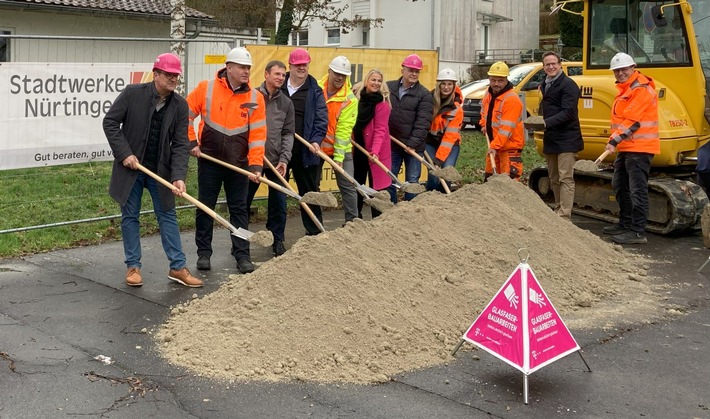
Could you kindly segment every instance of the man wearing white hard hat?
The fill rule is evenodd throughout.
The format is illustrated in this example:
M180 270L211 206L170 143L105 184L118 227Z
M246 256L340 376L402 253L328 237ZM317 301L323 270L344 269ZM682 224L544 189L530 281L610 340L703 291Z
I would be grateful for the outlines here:
M433 105L431 92L419 83L419 75L423 67L423 60L416 54L409 54L402 62L401 78L387 82L388 89L391 93L390 97L392 108L389 121L390 134L422 157L425 149L425 140L433 118ZM403 162L405 167L405 181L412 183L418 183L421 175L421 162L393 142L392 147L392 173L399 173ZM393 202L397 202L396 190L393 185L389 190ZM404 193L404 200L412 199L417 195L410 193Z
M182 248L175 208L175 196L185 192L189 153L189 144L187 136L188 106L184 98L174 92L182 73L180 57L170 53L158 55L153 66L153 81L126 87L112 104L103 121L103 128L115 158L109 188L109 195L121 205L121 228L127 272L125 280L127 285L135 287L142 286L140 234L139 220L143 190L147 189L151 196L164 251L169 260L170 269L168 275L170 279L188 287L202 287L202 281L192 276L186 265L186 258ZM138 170L138 163L172 183L175 188L172 192L145 173Z
M614 172L612 180L612 186L620 209L619 220L615 225L604 227L603 232L610 235L613 242L620 244L641 244L647 242L645 230L649 208L648 179L653 156L660 153L660 142L658 124L658 100L654 81L637 70L635 60L626 53L617 53L610 62L610 70L614 73L618 93L611 108L611 129L612 133L605 148L612 153L618 152L614 162Z
M354 166L352 152L352 145L350 140L357 116L358 106L358 100L352 92L352 88L350 80L351 64L345 56L337 56L330 62L327 74L321 78L318 85L322 88L328 112L328 126L326 136L321 145L321 150L328 155L350 175L354 176ZM345 222L351 221L358 217L357 200L357 191L354 185L336 171L336 179L341 195L345 218Z
M262 172L267 130L264 96L248 84L252 62L251 54L244 47L236 47L227 54L224 68L218 70L214 79L200 82L187 98L190 109L190 122L188 134L192 144L191 154L199 158L202 153L253 173L248 177L217 163L204 159L198 159L198 199L211 209L215 208L220 191L224 188L231 224L238 228L248 229L248 213L247 200L250 180L256 183ZM198 257L197 269L211 270L210 258L212 254L213 218L199 208L196 211L196 224L195 239ZM255 269L250 259L249 242L230 234L232 244L231 253L237 263L238 270L242 273L251 273ZM195 133L193 121L200 116L199 129Z

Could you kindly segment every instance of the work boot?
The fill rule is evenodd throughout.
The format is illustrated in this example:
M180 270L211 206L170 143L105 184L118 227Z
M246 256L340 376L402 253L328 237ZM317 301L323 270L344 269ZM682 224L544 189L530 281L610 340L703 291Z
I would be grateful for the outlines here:
M255 268L251 261L250 260L246 258L242 258L237 261L237 266L239 271L243 274L245 274L253 272Z
M172 269L169 271L168 278L183 285L187 287L203 287L203 282L199 279L191 275L191 274L187 267L182 267L184 268L178 270Z
M143 283L139 268L135 267L129 267L126 276L126 285L134 287L139 287L143 285Z
M617 235L628 232L629 228L623 226L617 223L611 226L607 226L602 229L602 233L609 235Z
M272 246L272 250L273 256L277 257L283 255L286 251L283 241L274 241L274 242Z
M206 255L199 255L196 265L198 270L210 270L211 268L210 257Z
M643 244L647 243L647 239L645 233L640 233L632 231L628 231L621 234L615 235L611 237L611 241L618 244Z

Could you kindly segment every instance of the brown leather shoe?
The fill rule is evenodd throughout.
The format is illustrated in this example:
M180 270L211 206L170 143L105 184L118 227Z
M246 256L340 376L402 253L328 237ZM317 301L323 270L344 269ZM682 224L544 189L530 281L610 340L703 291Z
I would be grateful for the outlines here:
M191 274L187 267L177 270L171 269L168 275L169 279L177 282L187 287L203 287L203 282L199 279L191 275Z
M142 286L143 284L142 278L140 273L140 269L136 267L129 267L126 276L126 283L128 286L137 287Z

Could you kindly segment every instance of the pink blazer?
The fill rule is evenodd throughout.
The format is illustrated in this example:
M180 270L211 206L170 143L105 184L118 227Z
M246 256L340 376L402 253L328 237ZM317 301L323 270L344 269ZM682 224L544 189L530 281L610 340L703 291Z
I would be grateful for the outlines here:
M363 130L363 134L366 150L372 154L376 155L383 164L390 170L392 164L391 151L391 141L389 137L389 118L391 110L389 103L383 101L376 106L374 115L371 121L367 124ZM381 190L391 186L391 180L388 174L380 168L377 164L370 162L370 167L373 180L372 188L376 190Z

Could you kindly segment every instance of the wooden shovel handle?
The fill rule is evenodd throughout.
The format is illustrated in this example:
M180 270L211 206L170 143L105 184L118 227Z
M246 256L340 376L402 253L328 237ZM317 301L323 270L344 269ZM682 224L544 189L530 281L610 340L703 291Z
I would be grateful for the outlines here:
M221 165L246 176L250 176L254 174L253 173L223 161L210 156L200 152L200 157L215 163ZM284 190L284 187L274 182L263 176L259 176L259 181L264 183L270 187L278 190L299 200L303 198L298 194L290 190ZM268 161L265 158L264 161Z
M351 139L351 143L366 156L369 160L373 162L385 172L389 175L391 179L401 186L401 184L394 173L383 164L379 159L375 159L373 155L369 152L362 146L355 141Z
M611 153L609 150L606 150L593 162L598 165L599 164Z
M447 183L444 179L440 178L439 179L439 180L444 190L447 195L451 193L450 189ZM426 158L427 158L432 165L433 165L433 161L432 159L426 151L424 153Z
M299 201L300 205L311 219L321 231L321 232L325 232L325 228L315 215L308 205L300 200ZM280 174L269 160L264 157L264 162L276 175L283 184L283 185L294 193L296 192L287 180Z
M495 162L495 157L486 151L486 153L490 159L492 169L494 174L497 174L497 170ZM484 134L486 139L488 148L490 148L490 140L488 136L488 134L484 129Z
M209 215L214 219L231 231L237 231L237 228L232 225L214 211L198 200L184 191L181 196ZM149 170L139 163L137 163L138 169L173 191L179 189L171 183Z

